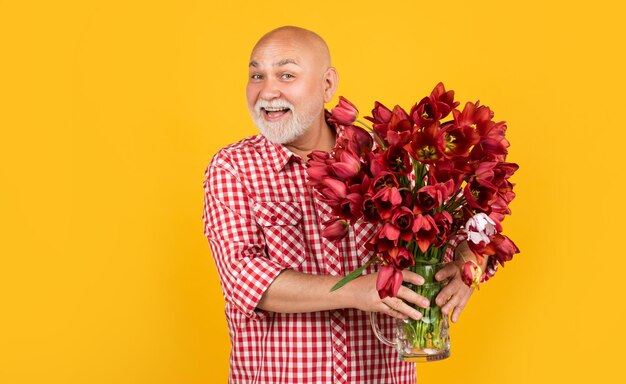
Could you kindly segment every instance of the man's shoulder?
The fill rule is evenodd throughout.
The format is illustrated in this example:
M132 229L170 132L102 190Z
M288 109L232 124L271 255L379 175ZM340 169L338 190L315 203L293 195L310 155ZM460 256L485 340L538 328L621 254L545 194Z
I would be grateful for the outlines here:
M259 156L263 149L265 138L260 134L250 136L231 144L225 146L218 150L210 162L209 167L218 166L228 168L237 168L238 165L250 158Z
M231 144L225 146L218 150L218 151L214 157L227 156L234 156L251 152L258 152L260 148L264 145L265 138L261 134L257 134L242 139L238 141Z

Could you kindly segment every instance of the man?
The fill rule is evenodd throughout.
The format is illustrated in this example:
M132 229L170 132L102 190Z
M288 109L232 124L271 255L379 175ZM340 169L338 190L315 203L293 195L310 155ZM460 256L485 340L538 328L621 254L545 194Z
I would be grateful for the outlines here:
M324 106L334 95L338 80L337 72L331 65L328 48L323 39L313 32L295 27L281 27L263 36L252 50L246 94L250 114L262 134L248 138L220 150L211 161L206 173L204 223L221 281L232 348L230 364L230 383L415 383L415 364L399 361L395 350L380 343L371 331L367 312L381 312L387 314L379 323L389 335L395 319L419 318L421 314L408 303L427 308L428 300L405 287L400 288L397 297L380 299L376 287L376 266L369 267L366 274L332 293L331 286L369 257L361 245L371 234L367 226L357 224L343 241L333 243L321 237L321 224L330 217L330 209L315 199L310 188L306 186L306 158L312 150L332 150L337 132L334 126L326 121ZM455 322L473 291L461 281L459 267L452 263L439 273L438 279L452 279L436 300L446 314L451 313ZM404 282L423 284L422 276L404 270Z

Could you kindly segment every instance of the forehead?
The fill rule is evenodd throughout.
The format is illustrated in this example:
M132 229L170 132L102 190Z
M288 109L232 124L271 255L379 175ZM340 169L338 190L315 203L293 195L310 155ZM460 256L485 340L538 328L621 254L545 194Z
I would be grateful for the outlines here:
M253 50L250 57L250 63L254 66L273 66L292 63L302 66L308 66L315 60L310 45L300 41L289 39L268 39L270 40L260 42Z

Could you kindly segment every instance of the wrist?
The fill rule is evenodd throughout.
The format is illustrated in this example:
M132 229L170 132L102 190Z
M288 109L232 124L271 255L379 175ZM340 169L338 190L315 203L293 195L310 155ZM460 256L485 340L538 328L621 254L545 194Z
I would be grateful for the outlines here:
M489 256L483 255L478 255L473 252L468 245L467 241L462 241L455 249L454 256L454 260L461 266L467 262L471 262L475 264L483 271L487 267Z

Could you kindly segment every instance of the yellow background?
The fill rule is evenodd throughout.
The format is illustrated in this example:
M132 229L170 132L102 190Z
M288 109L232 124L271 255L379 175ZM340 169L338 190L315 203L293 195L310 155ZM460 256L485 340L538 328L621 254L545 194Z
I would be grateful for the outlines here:
M624 10L619 1L419 1L138 1L0 1L0 383L209 383L226 381L229 347L221 292L201 223L203 170L218 148L256 132L247 112L244 95L249 51L258 37L276 26L291 24L313 29L327 39L340 75L339 94L346 96L367 113L375 100L408 108L441 80L464 102L479 99L509 124L510 160L520 164L512 216L505 221L505 231L523 251L474 296L459 323L453 326L452 357L442 362L418 365L419 383L612 383L623 379L625 261L623 248L624 125Z

